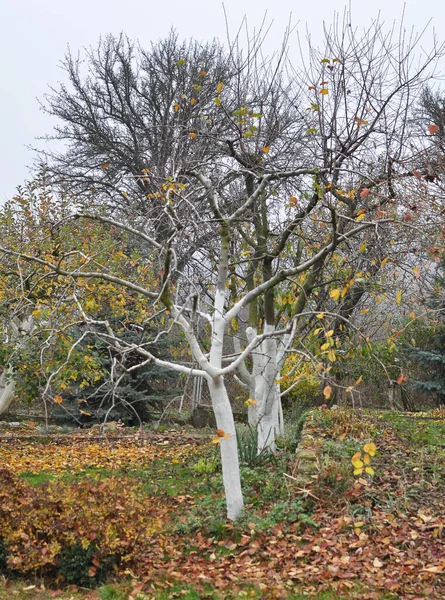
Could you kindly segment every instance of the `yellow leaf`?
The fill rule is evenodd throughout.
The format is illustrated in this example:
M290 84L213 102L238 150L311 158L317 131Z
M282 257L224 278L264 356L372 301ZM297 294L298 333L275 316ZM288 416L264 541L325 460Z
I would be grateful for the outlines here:
M356 459L358 460L352 461L351 459L351 461L353 465L356 469L361 468L363 468L364 464L362 460Z
M340 442L344 441L344 438L345 440L347 434L345 433L344 433L340 435L338 439Z
M396 304L399 305L400 305L402 296L402 292L400 289L396 294Z
M254 399L249 398L249 399L244 402L244 405L247 407L251 405L256 405L257 403L258 402Z
M265 146L262 148L262 152L266 154L268 154L270 150L270 146Z
M215 444L219 444L221 439L222 438L217 437L213 437L215 438L212 438L212 443Z
M354 526L355 528L359 528L363 527L365 523L363 522L354 522Z
M176 459L172 459L171 462L173 464L180 464L180 461Z
M363 379L363 378L362 374L356 381L355 384L355 385L359 386Z
M334 333L334 330L330 330L325 334L327 338L332 337Z
M335 362L336 360L336 354L334 350L330 350L328 353L328 360L331 362Z
M361 475L363 472L363 468L355 468L353 472L354 475Z
M333 289L335 290L331 290L329 293L330 296L333 300L338 301L341 295L341 290L339 289Z
M330 346L329 342L327 342L323 344L320 348L321 351L325 351L329 349L330 347Z
M319 374L323 369L324 366L323 363L319 363L316 365L316 369Z
M364 452L368 453L371 456L375 456L377 449L376 445L373 443L368 443L363 446L363 448Z
M324 397L327 399L329 399L331 395L332 391L332 387L329 385L328 385L324 388L323 393Z
M362 220L367 216L365 215L367 214L363 213L359 215L358 215L355 220L356 221L358 222Z
M320 313L316 315L316 318L321 319L323 319L325 315L324 313Z
M197 137L197 134L195 132L191 132L187 135L189 135L189 137L193 139Z
M321 91L320 89L320 94L324 95L328 95L329 92L328 89L324 88Z
M224 87L224 83L223 82L219 82L216 89L216 90L219 95Z
M365 454L363 458L363 461L365 465L370 465L371 463L371 458L369 454Z
M197 100L194 98L193 97L190 101L191 106L192 105L196 104Z
M216 97L214 100L216 106L220 106L221 105L221 101L219 97Z
M180 106L179 104L175 104L173 107L175 112L178 112L180 110Z
M414 312L410 312L409 316L410 316L411 319L415 319L416 316Z
M34 318L39 318L41 314L41 310L39 309L37 309L31 312L32 316L36 317Z
M372 467L367 466L365 469L365 472L371 475L374 475L375 473L375 472Z

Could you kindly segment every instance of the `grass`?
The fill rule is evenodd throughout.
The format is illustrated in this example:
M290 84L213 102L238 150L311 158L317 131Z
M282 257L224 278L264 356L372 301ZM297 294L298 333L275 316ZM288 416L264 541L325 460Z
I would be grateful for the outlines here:
M317 473L308 484L311 497L286 477L292 455L285 446L273 462L260 465L241 465L243 492L246 504L245 512L239 522L230 525L226 520L218 448L204 443L195 454L190 453L178 461L171 456L155 459L147 466L119 464L117 469L100 466L54 472L48 470L32 473L24 470L20 476L32 486L39 486L55 479L62 484L87 480L103 480L113 476L122 477L122 485L128 477L142 484L141 493L151 498L158 498L173 508L162 534L176 536L189 541L182 548L182 560L189 555L191 561L206 559L205 543L199 547L195 544L198 538L207 540L217 563L244 552L251 557L249 546L245 547L239 542L247 537L260 542L276 535L279 545L289 535L295 549L308 538L325 535L326 530L316 522L332 509L335 518L341 514L352 519L340 536L354 535L351 522L364 522L363 531L371 536L378 530L373 520L378 512L394 513L440 506L443 499L445 475L445 421L420 415L408 416L387 412L370 412L351 421L349 413L336 415L334 411L315 411L314 434L320 458ZM128 600L130 595L136 600L168 600L176 598L195 600L215 600L221 598L274 598L332 600L343 598L359 598L373 591L372 584L365 586L352 577L347 582L352 588L329 589L319 593L310 591L310 575L304 589L297 584L294 588L283 582L283 596L270 595L269 589L259 589L246 579L235 581L222 591L193 579L189 585L180 584L173 578L157 579L147 574L143 591L137 596L130 581L113 582L89 592L71 588L55 596L61 600ZM377 444L378 454L371 462L377 473L359 493L355 493L357 480L352 474L351 457L372 439ZM14 580L9 582L0 580L0 600L12 598L50 600L55 594L38 587L29 589L30 583ZM400 597L379 588L378 597L387 600ZM193 498L182 506L178 498ZM347 427L347 436L343 436L343 427ZM228 540L237 546L234 551ZM304 558L309 566L312 559Z
M31 585L23 580L10 581L6 580L0 580L0 600L52 600L56 599L61 600L129 600L131 596L135 600L172 600L176 599L193 600L263 600L269 597L267 589L263 590L248 585L227 595L220 592L208 585L203 586L199 589L193 586L164 582L156 584L149 590L138 592L137 581L134 588L130 580L122 583L110 583L102 586L96 590L85 591L72 588L65 590L47 590L41 584ZM327 590L309 595L297 589L287 591L286 595L280 596L289 600L353 600L361 597L364 592L362 587L357 581L350 590L346 589L340 593L334 590ZM378 600L394 600L395 595L382 593Z
M407 415L402 413L390 412L385 412L383 415L384 420L391 424L394 429L402 436L417 446L426 446L434 448L445 446L445 419L435 419L427 415L417 415L413 414Z

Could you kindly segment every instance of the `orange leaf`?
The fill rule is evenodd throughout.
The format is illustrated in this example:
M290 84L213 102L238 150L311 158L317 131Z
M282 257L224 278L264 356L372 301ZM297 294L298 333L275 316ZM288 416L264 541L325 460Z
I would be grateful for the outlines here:
M397 384L401 385L407 381L407 376L405 374L401 373L400 374L397 379Z
M53 402L54 402L58 404L61 404L63 401L63 399L61 395L56 395L55 397L54 395Z
M219 429L216 432L217 436L221 438L223 438L225 436L225 432L223 430Z
M197 134L193 132L191 132L187 135L189 135L189 137L193 139L197 137Z
M200 70L199 73L201 76L205 76L207 75L206 71L202 70Z
M430 124L428 128L430 134L435 134L439 129L440 128L436 125L434 124Z
M103 169L107 169L109 167L109 163L105 163L100 167Z
M324 397L327 399L329 399L331 395L332 391L332 387L329 385L328 385L324 388L323 393Z
M371 190L367 189L369 188L364 188L360 193L360 198L366 197L370 192Z

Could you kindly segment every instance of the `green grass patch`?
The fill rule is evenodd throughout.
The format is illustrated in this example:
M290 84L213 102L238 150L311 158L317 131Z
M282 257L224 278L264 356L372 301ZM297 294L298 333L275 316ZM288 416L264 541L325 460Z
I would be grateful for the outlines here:
M414 415L394 412L388 412L383 414L384 420L391 424L398 434L414 444L418 446L428 446L432 447L445 446L445 420L437 419L426 415L418 416Z

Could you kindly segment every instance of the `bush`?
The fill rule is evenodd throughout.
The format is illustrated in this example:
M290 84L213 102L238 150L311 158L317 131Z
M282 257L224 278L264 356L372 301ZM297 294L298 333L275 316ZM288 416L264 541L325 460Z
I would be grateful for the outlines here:
M277 439L277 446L280 448L284 448L290 452L294 453L301 438L301 433L309 410L304 406L300 404L294 404L285 414L284 419L285 423L284 430L284 434Z
M282 372L282 376L280 382L281 390L285 391L293 385L295 386L287 393L283 397L283 406L290 409L295 404L308 408L315 405L321 394L321 382L311 365L307 364L303 364L296 368L297 362L301 359L296 355L290 355L286 360Z
M151 536L162 529L161 523L155 519L146 523L152 501L154 510L159 508L159 503L144 496L141 484L128 479L112 477L103 482L84 478L82 482L62 483L56 479L34 487L3 469L0 473L0 531L8 551L7 567L23 574L53 574L59 569L65 580L71 583L78 572L78 576L90 585L103 579L113 563L120 559L128 568L136 564L151 542Z
M4 538L0 538L0 575L4 575L8 572L7 559L7 548L3 539Z
M105 581L116 563L116 558L113 556L102 557L96 545L92 544L85 548L78 541L74 546L68 547L63 549L60 555L59 562L59 573L67 584L73 584L82 587L87 587L92 588Z

